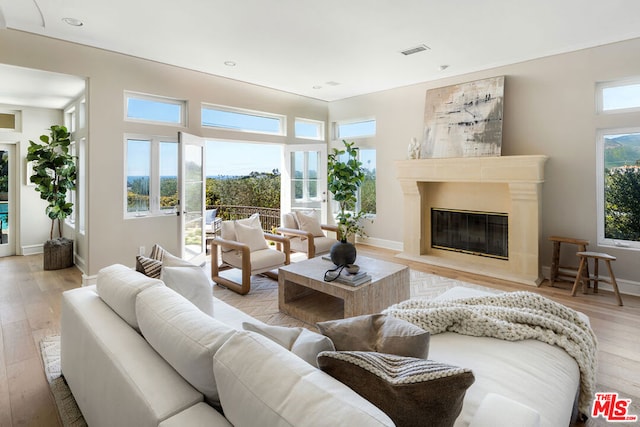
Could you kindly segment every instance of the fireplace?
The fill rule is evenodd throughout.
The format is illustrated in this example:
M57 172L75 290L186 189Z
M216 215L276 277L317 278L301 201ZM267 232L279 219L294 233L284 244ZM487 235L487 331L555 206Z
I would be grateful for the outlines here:
M478 256L485 256L504 260L508 259L508 213L495 213L431 208L431 248L455 251Z
M403 250L398 256L410 260L534 286L539 285L542 279L539 258L539 243L541 235L541 192L544 179L544 167L547 157L540 155L516 156L404 160L396 162L397 177L402 189L404 201L402 215L403 223L402 236ZM434 224L431 212L444 209L460 213L488 214L483 225L482 220L474 215L472 220L477 228L472 232L473 242L460 243L457 235L461 221L469 221L469 217L454 215L446 221L457 221L453 227ZM489 243L475 244L480 234L483 228L490 229Z

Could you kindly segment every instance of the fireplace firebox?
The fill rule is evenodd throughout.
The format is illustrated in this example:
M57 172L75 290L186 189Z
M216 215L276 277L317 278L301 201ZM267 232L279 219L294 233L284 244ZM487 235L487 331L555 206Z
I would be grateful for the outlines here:
M508 260L508 214L502 213L431 208L431 244L432 248L461 252L469 254L494 258Z

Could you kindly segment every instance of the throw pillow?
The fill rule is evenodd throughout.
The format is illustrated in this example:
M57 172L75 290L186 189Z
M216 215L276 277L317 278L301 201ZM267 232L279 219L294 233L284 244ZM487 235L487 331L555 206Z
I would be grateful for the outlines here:
M220 237L225 240L237 241L237 238L235 230L235 225L240 224L262 229L258 213L256 213L245 219L237 220L230 220L222 221L220 228ZM228 252L234 249L226 248L221 248L221 252Z
M156 279L160 278L162 265L162 262L157 260L140 255L136 256L136 271L137 271L151 278L155 278Z
M342 382L385 412L398 427L421 426L452 426L461 411L465 392L476 381L470 369L466 369L434 361L372 352L350 352L323 352L318 357L318 364L321 369Z
M149 258L154 259L161 262L163 266L192 266L195 265L183 259L172 254L158 244L154 244L151 251Z
M329 338L325 336L301 327L291 327L273 326L247 322L242 322L243 329L261 334L295 354L317 368L317 355L323 351L334 351L335 347Z
M202 311L210 316L213 316L213 299L211 282L205 273L202 268L196 266L182 267L163 266L161 272L161 279L167 287L172 289L190 301Z
M300 229L306 232L310 233L315 237L324 237L325 235L322 229L319 221L316 217L312 215L308 215L301 212L296 212L296 218L298 222Z
M428 353L430 336L429 332L405 320L382 314L374 314L317 323L317 326L322 334L328 336L333 342L337 351L371 351L425 359L428 357Z
M263 230L259 228L248 226L238 222L235 225L235 232L237 237L237 241L244 244L248 245L250 252L253 252L264 249L268 249L268 245L265 239Z
M294 212L290 212L292 213L287 213L283 215L282 225L284 228L295 229L299 229L298 224Z

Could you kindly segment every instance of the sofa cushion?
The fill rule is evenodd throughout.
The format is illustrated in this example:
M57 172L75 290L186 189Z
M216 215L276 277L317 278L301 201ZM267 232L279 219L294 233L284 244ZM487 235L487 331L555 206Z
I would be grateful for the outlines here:
M323 352L318 357L318 363L321 369L342 382L384 411L394 422L397 426L452 426L461 410L466 389L475 381L471 370L429 360L371 352L350 352Z
M164 286L160 280L150 278L128 267L119 264L115 264L104 268L98 272L96 284L97 293L104 302L124 320L132 327L139 330L135 307L135 301L138 293L150 287L159 286Z
M539 427L541 422L540 415L537 411L525 405L504 396L494 393L488 393L483 400L478 409L475 413L469 427L494 427L498 425L509 425L518 420L518 427Z
M323 351L334 351L335 348L331 340L325 336L301 327L289 327L265 325L264 323L242 322L243 329L261 334L282 346L315 367L317 367L317 355Z
M320 424L330 426L393 426L391 419L371 403L355 393L345 385L289 352L278 344L261 335L247 331L240 331L228 340L214 356L213 367L225 417L236 427L253 427L259 419L259 424L265 426L296 426L313 425L313 420Z
M215 378L213 374L212 359L217 350L234 332L233 328L205 314L185 298L167 287L155 287L139 294L136 301L136 310L141 332L149 343L180 375L205 396L205 400L212 405L218 405L219 401Z
M201 402L165 420L158 425L158 427L233 427L224 417L221 413L204 403Z
M316 323L320 332L332 339L337 351L371 351L425 359L428 357L430 333L404 320L381 314L373 314Z
M296 218L300 229L306 232L310 233L315 237L323 237L325 236L324 232L321 227L320 221L312 214L308 215L304 213L300 212L296 212Z
M158 260L140 255L136 256L136 271L141 273L148 277L153 278L159 279L161 274L162 262Z
M190 301L206 314L213 316L212 283L202 268L197 266L181 267L170 267L164 266L161 271L161 279L167 286L186 298Z

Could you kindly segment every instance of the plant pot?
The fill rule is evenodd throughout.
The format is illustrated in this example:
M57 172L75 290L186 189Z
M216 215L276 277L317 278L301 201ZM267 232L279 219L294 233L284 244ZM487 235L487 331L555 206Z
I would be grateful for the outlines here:
M332 262L337 266L341 266L349 264L354 264L356 259L356 248L353 244L346 241L341 241L336 243L331 247L330 252L330 257Z
M57 239L48 240L44 245L44 254L43 258L44 264L43 266L44 270L55 270L67 268L74 265L73 248L73 240L65 238L55 238Z

